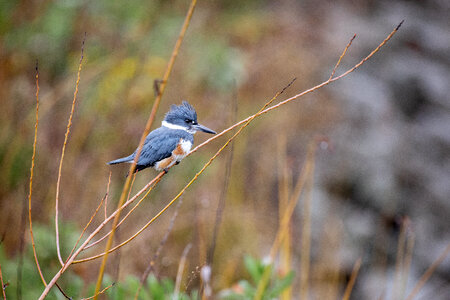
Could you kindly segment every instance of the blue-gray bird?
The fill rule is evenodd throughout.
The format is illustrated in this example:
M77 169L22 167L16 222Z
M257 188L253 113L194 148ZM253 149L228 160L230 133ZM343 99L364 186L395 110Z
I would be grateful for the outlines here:
M201 131L212 134L216 134L216 132L202 125L198 124L197 119L197 114L194 108L184 100L180 106L172 105L170 111L166 114L161 126L148 134L143 145L142 150L137 163L135 173L149 167L152 167L159 171L163 170L167 172L168 168L175 164L178 164L190 151L194 141L194 135L197 131ZM109 165L127 162L131 163L134 161L137 150L134 153L126 157L108 162Z

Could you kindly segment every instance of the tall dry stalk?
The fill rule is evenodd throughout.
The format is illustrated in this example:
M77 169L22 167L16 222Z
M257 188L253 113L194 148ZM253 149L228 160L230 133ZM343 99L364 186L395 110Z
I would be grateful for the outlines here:
M362 260L360 257L355 263L355 264L352 271L350 279L347 285L342 299L345 300L349 300L350 296L354 286L359 270L361 266Z
M65 152L66 146L67 144L73 117L78 93L80 79L83 59L84 55L84 48L86 37L86 32L82 41L81 52L81 56L79 62L76 84L73 98L71 110L68 121L63 145L61 154L59 167L57 181L56 189L55 206L55 226L56 240L57 256L62 267L64 264L61 254L59 236L59 200L61 177L62 169Z
M35 263L38 270L39 275L45 287L47 285L40 267L39 261L37 255L35 244L33 231L32 214L32 207L31 203L32 195L33 180L35 161L36 154L37 136L39 120L39 73L38 62L36 62L36 73L35 77L36 81L36 117L34 135L33 148L33 152L31 160L30 175L29 185L28 204L28 208L29 228L31 241Z
M129 174L133 174L135 170L137 162L141 153L144 142L146 137L149 133L157 112L163 94L172 69L180 47L196 6L196 0L192 0L192 1L173 51L160 86L144 131L141 137L136 155L134 161L131 165L129 170ZM105 253L100 267L96 285L96 294L100 291L109 251L111 247L115 231L120 218L121 207L125 201L127 193L130 188L131 176L128 176L123 188L118 205L118 212L114 219L111 232L108 239L105 249ZM95 296L94 300L98 299Z
M406 300L413 300L417 295L428 280L437 268L445 259L450 253L450 244L447 245L447 246L441 254L425 272L416 284L413 289L410 293L406 298Z

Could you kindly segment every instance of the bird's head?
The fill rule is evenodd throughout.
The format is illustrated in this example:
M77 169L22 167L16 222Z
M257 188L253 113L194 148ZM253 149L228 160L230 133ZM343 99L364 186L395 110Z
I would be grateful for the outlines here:
M202 125L197 123L197 114L195 110L187 101L183 101L181 105L172 105L170 111L166 114L163 122L163 126L173 129L181 129L193 134L197 131L201 131L212 134L216 134L216 132Z

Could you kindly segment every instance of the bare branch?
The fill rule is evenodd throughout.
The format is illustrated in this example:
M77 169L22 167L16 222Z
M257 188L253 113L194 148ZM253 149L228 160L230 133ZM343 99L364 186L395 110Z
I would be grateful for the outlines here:
M443 262L450 252L450 244L447 245L447 246L439 257L433 263L426 271L419 280L411 292L406 299L407 300L412 300L419 292L434 272L439 265Z
M96 294L90 297L86 298L82 298L82 300L88 300L92 299L97 296L105 293L107 290L115 285L115 282L113 282L113 283L106 287L102 290Z
M331 75L330 75L329 79L330 81L333 77L336 71L336 70L340 64L342 59L345 55L348 49L351 45L353 41L356 37L356 35L355 33L353 37L352 37L342 53L335 66L332 71Z
M55 212L55 222L56 240L57 254L60 263L62 267L64 264L63 260L61 256L59 237L59 221L58 223L59 215L59 201L60 187L62 168L64 158L65 150L69 135L71 126L72 124L72 120L75 108L75 103L76 103L79 85L83 59L84 55L84 48L86 37L86 32L82 41L81 52L81 56L79 62L77 78L74 95L72 103L71 111L69 117L65 135L65 137L60 160L56 189Z
M352 290L358 274L359 270L361 266L361 263L362 261L360 257L356 262L353 268L350 279L347 285L343 296L343 300L347 300L350 299L351 292Z
M28 205L28 209L29 227L32 246L35 263L39 273L39 275L45 287L47 285L40 267L37 255L35 244L33 231L32 216L32 209L31 202L32 194L33 178L35 161L36 153L37 137L39 118L39 74L38 61L36 61L36 117L34 137L33 148L33 152L31 161L30 176L29 186Z
M2 273L1 264L0 265L0 280L2 292L3 299L6 300L6 295L5 291L6 287L3 281L3 277Z
M110 170L108 181L106 194L104 198L105 199L104 204L104 216L106 220L107 218L107 203L109 194L109 190L111 179L112 172Z
M189 243L185 248L183 251L180 261L177 273L175 288L173 299L175 300L179 298L178 295L179 295L182 277L188 253L190 250L192 246L193 245Z

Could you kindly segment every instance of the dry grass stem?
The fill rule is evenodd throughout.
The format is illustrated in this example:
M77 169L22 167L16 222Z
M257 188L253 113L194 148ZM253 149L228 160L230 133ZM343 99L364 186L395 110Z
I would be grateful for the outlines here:
M71 300L72 300L72 298L68 296L60 286L58 283L55 283L55 284L61 293L66 299Z
M104 202L104 219L107 219L107 206L109 193L109 189L110 185L112 172L110 171L108 180L107 189L104 199L105 199Z
M222 221L223 213L225 209L227 194L231 175L231 171L234 153L234 145L232 145L227 157L225 167L224 181L217 207L216 212L214 226L212 236L211 244L208 250L206 264L213 267L213 262L217 239ZM237 95L234 95L232 103L231 114L232 124L236 123L237 113Z
M280 247L284 239L288 233L288 226L294 212L296 206L299 199L304 186L309 176L312 176L311 171L311 164L315 157L316 141L309 142L307 157L300 174L293 192L289 200L283 213L279 227L273 244L271 248L270 255L270 262L273 263ZM268 267L264 272L260 281L259 282L256 293L254 299L258 300L262 299L264 292L269 281L272 268Z
M407 296L406 300L410 300L414 299L431 276L439 265L441 264L450 252L450 244L447 245L447 246L440 256L433 263L426 271L419 280L413 289L411 293Z
M414 232L410 232L406 244L406 255L404 265L403 276L401 284L401 291L402 291L401 295L401 299L405 299L406 288L408 280L408 277L412 261L413 252L415 241L415 236Z
M1 263L0 266L0 280L2 291L2 295L4 300L6 300L6 295L5 291L6 287L4 283L3 278L1 266Z
M32 211L31 201L32 195L33 178L35 161L36 153L37 137L39 118L39 81L38 62L36 62L36 77L35 75L36 81L36 118L34 136L33 148L33 152L31 161L30 174L29 188L28 201L28 211L29 225L30 235L33 252L35 263L38 270L39 275L45 287L47 285L42 272L38 261L33 232L32 215L31 211Z
M303 205L302 215L303 223L302 229L301 238L300 277L300 299L308 300L309 280L310 261L311 241L311 207L314 173L316 145L315 140L311 145L308 152L309 156L308 162L308 179L305 184L305 195ZM287 225L289 221L286 221L286 227ZM290 216L289 220L292 218ZM284 235L287 236L287 233Z
M352 37L342 53L337 62L334 68L333 69L331 74L328 80L331 80L333 77L337 69L346 53L348 49L351 45L353 41L356 37L356 35L355 33L353 37Z
M154 103L144 131L141 137L135 159L130 167L129 174L133 174L143 146L146 137L150 131L152 125L168 80L172 70L173 66L186 31L188 27L194 10L196 5L197 0L192 0L192 1L173 51L167 67L162 81L159 87L159 91ZM96 287L96 292L99 292L108 256L109 250L111 247L114 234L117 225L120 217L121 207L125 201L125 197L130 186L130 176L126 179L118 205L118 211L112 225L112 231L108 239L105 249L105 255L103 258L99 271ZM93 298L97 300L97 297Z
M356 280L359 270L361 266L362 260L360 257L356 262L353 268L350 279L347 285L342 299L345 300L349 300L350 296Z
M59 215L59 201L60 187L62 168L64 158L65 150L67 143L69 135L76 103L79 85L83 59L84 53L84 48L86 36L86 32L82 42L81 51L81 55L78 68L77 78L71 110L69 117L65 135L64 143L62 149L59 167L57 182L56 188L55 209L55 222L56 242L57 254L60 263L62 267L64 264L63 260L61 256L59 237L59 221L58 223Z
M187 258L187 256L192 246L193 245L189 243L185 248L183 251L180 261L177 273L175 288L172 300L177 300L180 298L179 297L181 282L183 275L185 265Z
M290 178L287 160L287 138L285 132L283 132L278 139L278 178L279 216L280 227L281 225L281 221L289 200L289 189L290 183L288 178ZM291 244L291 229L292 223L290 221L287 229L289 232L283 241L281 246L280 257L280 272L284 275L289 273L292 268L291 253L292 249ZM281 295L281 300L287 300L292 299L292 286L289 286Z
M106 291L115 285L115 283L113 283L111 284L103 289L103 290L100 291L96 294L90 297L86 298L82 298L81 300L89 300L94 298L95 297L105 293Z

